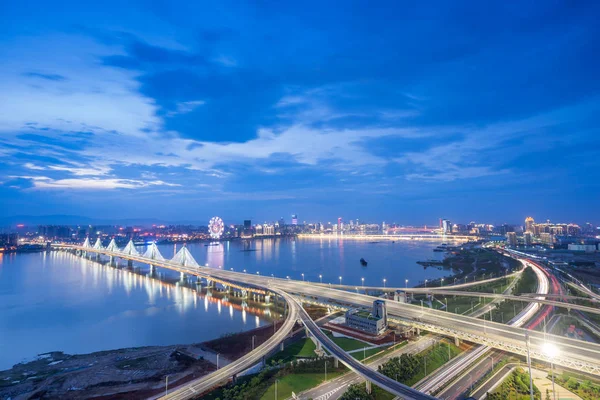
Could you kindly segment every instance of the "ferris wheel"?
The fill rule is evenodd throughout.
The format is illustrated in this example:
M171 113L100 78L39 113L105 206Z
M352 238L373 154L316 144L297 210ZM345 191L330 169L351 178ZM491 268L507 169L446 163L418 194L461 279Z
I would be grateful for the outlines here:
M208 225L209 231L211 238L215 239L219 239L222 235L224 230L224 224L221 218L217 216L216 216L212 218L211 218Z

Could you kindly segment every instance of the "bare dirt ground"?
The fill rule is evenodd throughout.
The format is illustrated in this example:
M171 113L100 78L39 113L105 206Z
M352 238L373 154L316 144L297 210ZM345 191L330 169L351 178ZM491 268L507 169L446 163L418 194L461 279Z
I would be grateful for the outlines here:
M12 369L0 372L0 399L66 399L99 398L103 399L120 398L134 399L145 398L149 395L164 390L165 376L170 375L169 381L172 385L201 376L215 369L213 364L203 359L194 359L188 355L187 346L165 346L136 348L99 352L83 355L69 355L59 352L43 354L35 361L15 365Z

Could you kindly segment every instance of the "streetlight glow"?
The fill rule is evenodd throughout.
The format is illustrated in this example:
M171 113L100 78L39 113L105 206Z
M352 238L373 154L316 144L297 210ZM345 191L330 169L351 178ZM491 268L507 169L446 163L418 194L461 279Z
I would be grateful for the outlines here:
M551 358L555 358L558 355L559 351L558 347L552 343L548 342L547 342L543 344L543 351L547 356Z

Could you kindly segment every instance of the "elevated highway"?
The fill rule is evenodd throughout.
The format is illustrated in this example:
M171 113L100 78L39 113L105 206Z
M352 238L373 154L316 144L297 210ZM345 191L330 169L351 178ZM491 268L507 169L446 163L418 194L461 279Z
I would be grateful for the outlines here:
M174 391L162 397L163 399L176 400L180 400L194 398L208 391L214 387L225 382L230 378L238 374L260 362L264 356L272 351L288 336L299 317L299 312L301 309L296 301L289 295L284 292L274 291L279 295L283 297L289 305L288 314L284 323L278 331L266 341L255 349L243 357L212 373L197 379Z
M377 385L387 391L404 399L425 400L435 399L436 398L420 392L408 386L402 384L368 367L354 358L331 340L317 325L310 317L302 307L298 304L300 311L300 318L312 336L321 343L321 344L327 351L338 359L352 371L360 375L368 381Z
M453 296L488 298L498 300L510 300L528 303L536 303L565 308L572 310L577 310L595 314L600 314L600 308L570 303L562 301L550 300L546 299L547 295L542 297L536 294L518 295L498 294L483 292L471 292L455 290L439 290L433 291L423 288L403 288L398 290L408 293ZM561 295L555 295L552 297L557 297L562 299L590 301L590 298ZM359 289L368 291L373 290L389 292L396 289L388 288L384 290L380 287L358 287ZM338 285L332 285L331 288L339 289L348 291L355 290L357 287L345 285L341 287Z
M421 329L522 355L528 353L524 335L529 334L531 358L549 362L550 358L544 351L549 341L561 349L560 354L552 359L555 364L585 372L600 375L600 345L537 332L446 312L387 300L388 312L392 317L404 323ZM190 267L170 264L170 262L163 262L165 268L175 269L193 275L200 275L213 279L219 279L225 282L236 282L245 286L259 290L277 290L302 297L307 301L343 307L371 307L374 297L320 286L313 283L283 279L203 267ZM155 260L142 257L116 254L115 256L136 261L151 264L156 264ZM71 249L82 251L92 251L80 246L70 246ZM94 250L100 254L107 254L105 250Z

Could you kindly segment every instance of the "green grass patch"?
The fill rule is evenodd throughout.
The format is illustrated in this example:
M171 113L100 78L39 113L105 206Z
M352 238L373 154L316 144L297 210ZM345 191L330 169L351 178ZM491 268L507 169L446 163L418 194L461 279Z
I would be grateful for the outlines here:
M488 394L487 399L492 400L503 400L507 399L524 400L530 400L529 374L525 372L522 368L517 368L510 374L494 392ZM534 399L541 400L541 394L538 388L534 384L533 388L534 394Z
M345 351L350 351L364 348L371 345L365 342L355 339L344 337L334 337L331 331L323 330L330 339Z
M279 362L288 362L293 360L297 358L307 358L316 357L315 351L316 347L314 343L310 338L304 338L290 344L281 351L275 354L266 361L270 364L272 361Z
M480 299L472 297L456 296L449 296L445 297L437 295L436 299L440 301L433 301L432 304L434 309L440 309L445 310L446 300L448 307L448 311L454 313L463 314L467 312L473 311L491 302L494 299L486 298L480 298Z
M423 363L421 363L419 371L412 377L405 382L406 385L411 386L427 376L453 358L460 354L463 351L458 347L451 343L444 342L440 342L418 354L423 357ZM450 359L448 356L450 353Z
M350 355L359 361L362 361L376 354L385 350L385 347L378 347L376 348L368 349L363 352L364 351L358 351L350 354Z
M310 389L319 385L325 381L324 373L294 373L278 379L277 386L277 399L285 399L291 397L293 391L296 395L297 394L303 391ZM260 399L267 400L275 399L275 383L273 382ZM327 379L330 380L338 377L347 372L329 372L328 370Z
M527 267L523 272L513 291L513 294L518 295L524 293L535 293L537 289L538 283L537 276L531 267Z
M370 362L377 360L407 345L409 341L405 341L398 343L387 348L381 352L369 358L367 361Z
M594 382L584 377L574 374L568 373L564 373L560 375L555 375L555 383L573 392L585 400L595 400L600 398L600 385L598 382ZM550 375L549 379L551 379Z

